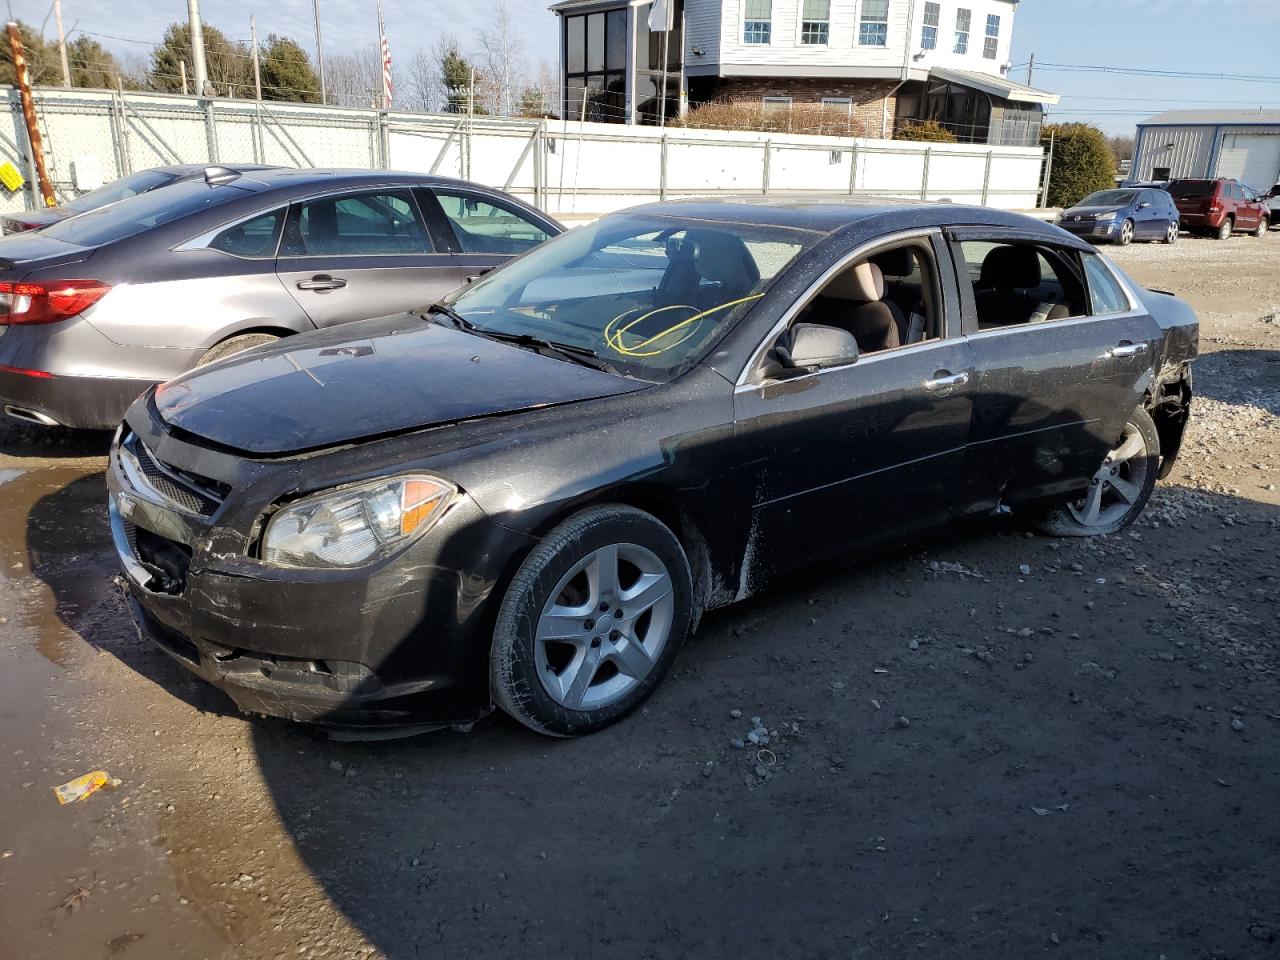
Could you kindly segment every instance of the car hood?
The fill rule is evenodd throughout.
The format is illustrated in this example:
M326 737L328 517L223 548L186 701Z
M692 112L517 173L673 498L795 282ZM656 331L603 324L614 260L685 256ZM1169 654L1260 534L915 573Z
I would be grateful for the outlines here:
M1128 209L1128 205L1108 205L1106 206L1083 206L1073 207L1063 211L1063 218L1079 215L1082 216L1096 216L1100 214L1112 212L1118 213Z
M646 384L437 325L407 313L294 337L189 373L158 388L153 399L160 417L175 428L224 447L259 455L284 455L432 426L643 390Z

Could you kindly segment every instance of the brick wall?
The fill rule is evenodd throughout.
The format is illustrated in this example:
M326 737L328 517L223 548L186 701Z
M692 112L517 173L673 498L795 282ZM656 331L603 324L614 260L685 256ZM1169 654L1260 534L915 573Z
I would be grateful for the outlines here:
M759 105L764 97L791 97L795 105L820 104L824 97L850 97L853 103L853 118L877 130L882 122L886 98L891 129L896 111L896 98L889 95L898 84L897 80L822 78L749 77L731 77L715 80L708 98Z

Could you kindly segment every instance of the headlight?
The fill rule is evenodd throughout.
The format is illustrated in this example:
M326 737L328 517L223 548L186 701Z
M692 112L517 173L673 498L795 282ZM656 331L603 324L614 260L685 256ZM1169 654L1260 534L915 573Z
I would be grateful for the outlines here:
M348 487L296 501L278 511L270 520L263 540L262 557L266 562L283 566L341 568L360 566L396 550L424 533L441 514L457 488L431 476L413 475Z
M1117 215L1115 211L1111 212L1098 214L1095 219L1100 222L1113 221Z

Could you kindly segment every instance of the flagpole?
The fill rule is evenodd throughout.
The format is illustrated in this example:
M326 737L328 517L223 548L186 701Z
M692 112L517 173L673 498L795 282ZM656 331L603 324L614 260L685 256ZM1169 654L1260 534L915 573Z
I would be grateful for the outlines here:
M327 104L327 95L325 78L324 57L322 43L319 0L313 0L313 7L315 30L317 63L321 100L322 105Z
M660 127L665 127L666 109L668 94L669 70L669 57L670 35L672 23L670 0L665 0L663 12L664 16L662 70L662 83L660 99Z

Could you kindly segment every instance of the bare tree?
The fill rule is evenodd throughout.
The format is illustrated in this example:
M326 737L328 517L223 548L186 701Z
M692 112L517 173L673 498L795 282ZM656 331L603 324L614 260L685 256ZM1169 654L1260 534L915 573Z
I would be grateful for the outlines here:
M509 116L514 112L514 102L526 68L522 59L522 44L515 31L505 0L498 0L493 5L489 19L490 27L479 32L481 66L488 82L484 94L492 113Z
M442 88L440 78L439 59L430 51L418 49L410 62L408 70L409 80L409 88L401 102L405 108L420 109L426 112L439 111L442 98Z
M326 56L326 82L330 103L346 106L368 108L378 104L382 91L381 56L377 46L372 44L362 47L354 47L347 53Z

